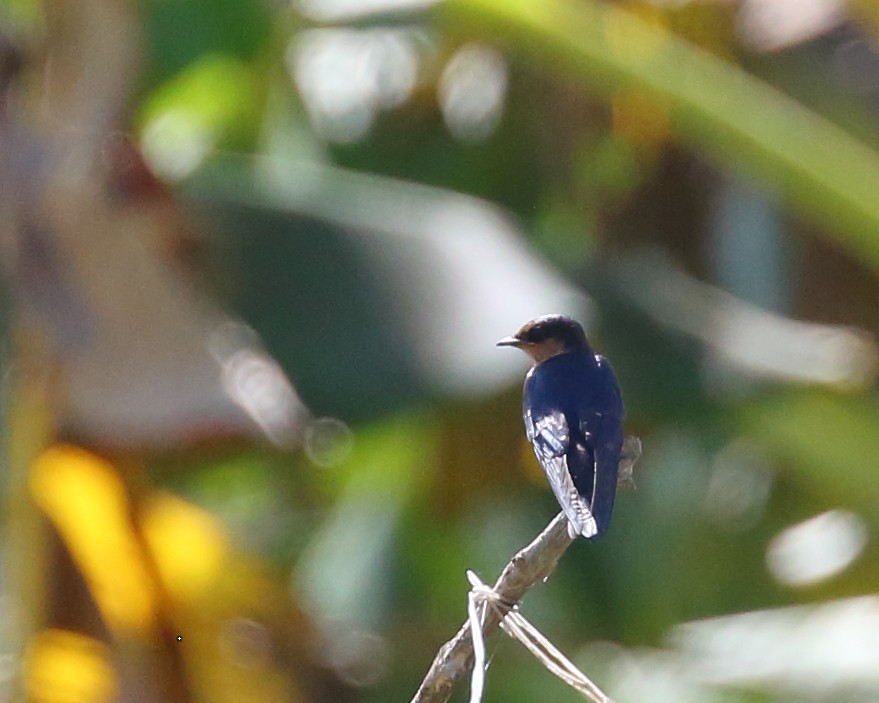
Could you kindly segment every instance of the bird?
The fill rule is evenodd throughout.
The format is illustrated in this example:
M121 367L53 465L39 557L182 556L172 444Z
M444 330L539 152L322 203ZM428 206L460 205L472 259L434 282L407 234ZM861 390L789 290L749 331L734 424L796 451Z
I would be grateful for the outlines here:
M533 365L526 375L523 391L523 418L526 435L557 499L568 519L570 534L592 540L600 537L608 530L614 506L623 438L624 405L619 387L610 363L602 356L594 353L580 324L569 316L552 314L531 319L512 335L498 341L497 346L519 348L532 359Z

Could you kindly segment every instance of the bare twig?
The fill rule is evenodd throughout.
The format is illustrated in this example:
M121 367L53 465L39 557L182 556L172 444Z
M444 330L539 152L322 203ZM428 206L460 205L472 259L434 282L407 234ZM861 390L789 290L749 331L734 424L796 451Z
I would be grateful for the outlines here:
M482 635L487 636L495 630L510 611L514 609L533 585L546 579L555 569L559 559L574 539L570 534L568 521L563 511L528 545L517 553L505 567L493 588L492 607L486 609ZM455 636L441 647L411 703L444 703L448 700L457 681L469 673L473 665L474 651L470 620L464 623ZM641 439L632 436L624 438L619 467L621 484L634 487L633 468L641 453ZM596 688L598 700L605 695Z
M580 670L516 609L497 616L501 619L500 626L506 634L526 647L545 668L569 686L583 694L594 703L614 703L585 673ZM485 651L480 612L484 614L487 609L496 610L499 606L497 594L483 583L474 572L467 570L468 579L473 587L468 597L468 612L474 646L474 660L471 678L471 703L481 703L485 677Z
M568 520L561 512L534 541L517 553L505 567L493 588L498 597L498 609L489 609L485 616L484 632L487 636L499 626L500 616L511 610L534 584L544 580L555 570L558 560L572 542L568 529ZM473 661L473 645L469 623L465 623L453 638L441 647L411 703L445 703L451 695L455 683L470 671Z

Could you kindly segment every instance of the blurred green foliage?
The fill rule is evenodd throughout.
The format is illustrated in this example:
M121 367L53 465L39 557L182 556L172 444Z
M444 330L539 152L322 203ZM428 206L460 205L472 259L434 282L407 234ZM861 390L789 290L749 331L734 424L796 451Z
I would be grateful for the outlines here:
M460 262L476 255L462 245L455 256L381 222L383 212L367 195L379 192L393 205L431 186L431 197L470 195L501 211L530 258L590 297L596 313L589 335L614 364L629 410L628 429L645 443L634 492L621 492L611 531L601 542L574 544L553 579L530 595L522 611L621 703L632 701L784 701L808 688L791 662L763 679L699 672L699 654L675 644L681 623L876 593L879 407L875 396L876 274L879 269L879 52L876 28L851 9L813 35L784 37L784 12L770 29L747 24L750 3L559 0L450 0L432 7L328 17L332 3L302 2L299 9L246 0L149 0L140 7L148 52L132 106L137 137L151 166L175 186L204 235L203 279L212 294L254 327L316 415L338 418L349 428L292 456L258 450L165 456L150 463L156 480L219 517L238 543L290 577L289 594L332 640L333 627L376 635L382 647L353 646L348 660L326 656L352 701L408 700L435 652L464 619L467 567L489 580L558 510L521 435L518 389L524 366L495 386L466 393L424 369L442 358L422 353L418 343L439 324L456 345L472 345L471 328L448 301L469 274ZM785 529L831 509L855 516L864 540L849 560L814 582L786 582L767 567L767 553ZM486 701L580 700L509 642L492 642ZM757 290L759 263L780 240L786 269L769 273L788 301L765 336L760 313L711 302L734 265ZM747 183L781 224L756 234L767 249L724 240L733 258L720 260L718 212L736 183ZM461 108L474 133L454 133L451 64L471 45L500 56L500 74L476 62L460 74ZM879 677L847 681L842 674L813 700L875 701ZM669 291L676 275L706 286L651 307L648 285ZM815 323L814 333L783 336L782 316ZM413 234L433 215L426 209L410 219ZM494 107L478 100L492 88L503 95ZM781 35L771 47L757 40L772 29ZM473 299L472 306L491 311L497 300ZM753 344L735 357L742 339Z

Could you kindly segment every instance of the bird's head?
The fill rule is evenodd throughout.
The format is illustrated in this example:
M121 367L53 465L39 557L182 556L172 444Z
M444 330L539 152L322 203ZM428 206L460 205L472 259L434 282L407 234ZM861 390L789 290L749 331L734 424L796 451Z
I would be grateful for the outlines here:
M552 314L536 318L524 324L516 333L497 342L497 346L509 346L519 348L530 356L536 364L559 354L576 350L588 350L589 346L582 326L576 321L564 315Z

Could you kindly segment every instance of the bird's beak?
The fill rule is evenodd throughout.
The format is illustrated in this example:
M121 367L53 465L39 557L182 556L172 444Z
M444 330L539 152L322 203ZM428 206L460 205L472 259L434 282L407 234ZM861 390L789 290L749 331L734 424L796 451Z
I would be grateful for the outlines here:
M520 340L514 336L507 336L497 342L495 346L508 346L517 347L521 345L521 340Z

